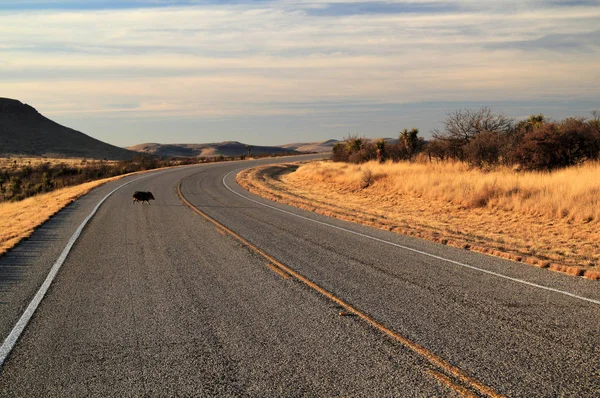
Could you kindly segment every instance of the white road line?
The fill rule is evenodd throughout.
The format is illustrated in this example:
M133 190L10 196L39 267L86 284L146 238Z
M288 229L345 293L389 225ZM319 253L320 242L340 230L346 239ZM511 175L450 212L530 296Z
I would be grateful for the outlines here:
M273 209L280 212L309 221L343 231L385 244L420 254L443 261L498 277L522 284L541 289L565 295L570 297L600 305L600 300L593 299L577 295L572 293L520 279L501 274L474 266L452 260L419 250L384 240L331 224L306 217L260 202L247 197L235 191L228 186L225 180L235 171L232 171L223 177L222 183L227 189L238 196L256 204Z
M163 173L164 171L145 175L128 182L120 186L112 191L103 198L81 224L77 229L70 239L57 260L53 265L47 277L22 315L0 347L0 369L13 348L44 297L51 284L55 278L59 270L66 259L72 247L75 243L86 225L96 213L102 204L114 193L124 187L132 183L149 176Z

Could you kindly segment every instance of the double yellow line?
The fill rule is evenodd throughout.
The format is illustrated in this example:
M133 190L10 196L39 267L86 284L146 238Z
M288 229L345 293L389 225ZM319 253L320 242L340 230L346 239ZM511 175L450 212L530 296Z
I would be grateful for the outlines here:
M215 225L217 229L231 236L268 261L268 267L286 279L292 277L306 285L345 309L346 312L359 317L369 324L403 345L426 360L437 369L428 369L428 373L448 386L463 396L472 397L484 396L495 398L505 397L494 390L419 344L412 341L387 327L367 314L359 310L277 260L233 231L217 221L191 204L183 195L181 191L182 180L178 183L177 193L181 201L193 211Z

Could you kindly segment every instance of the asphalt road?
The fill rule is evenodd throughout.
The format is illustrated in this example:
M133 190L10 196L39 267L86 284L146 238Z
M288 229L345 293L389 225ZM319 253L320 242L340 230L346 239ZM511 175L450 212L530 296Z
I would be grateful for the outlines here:
M193 166L148 174L111 195L84 229L32 319L0 370L0 396L121 396L458 396L469 393L479 395L600 397L600 284L593 282L329 218L267 201L246 192L235 183L235 171L271 160ZM99 187L61 212L28 240L0 259L0 333L3 340L10 332L76 228L106 194L134 177ZM134 190L151 190L156 198L150 206L130 203ZM300 274L331 294L328 298L312 287L276 268L278 264ZM219 227L184 204L176 191L180 183L183 198L224 227ZM344 316L346 303L375 322L375 326L359 316Z

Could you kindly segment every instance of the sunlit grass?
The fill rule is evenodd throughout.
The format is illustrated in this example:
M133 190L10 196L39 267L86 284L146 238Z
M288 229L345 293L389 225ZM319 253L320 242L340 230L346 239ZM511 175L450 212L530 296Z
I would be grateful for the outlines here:
M360 165L326 162L313 162L299 167L297 171L273 177L263 168L240 174L238 179L242 185L255 192L286 203L325 214L403 233L539 265L559 268L559 264L578 267L581 272L585 270L598 271L600 262L600 213L598 196L600 192L600 164L592 163L551 173L518 172L508 168L486 171L469 168L466 164L451 162L429 163L381 163L373 162Z
M75 186L59 189L49 193L37 195L18 202L8 202L0 203L0 255L13 247L21 240L28 237L33 233L35 229L46 221L53 215L71 202L84 195L94 188L107 182L120 178L122 176L98 180Z
M448 202L467 208L489 208L540 216L553 220L566 220L576 222L600 222L600 163L591 163L554 172L516 172L509 167L487 172L477 169L472 169L463 163L453 162L427 163L383 163L371 162L361 165L350 165L341 163L319 162L301 167L293 177L294 181L305 181L324 182L333 186L341 192L355 192L365 187L365 177L371 174L370 194L387 196L406 195Z

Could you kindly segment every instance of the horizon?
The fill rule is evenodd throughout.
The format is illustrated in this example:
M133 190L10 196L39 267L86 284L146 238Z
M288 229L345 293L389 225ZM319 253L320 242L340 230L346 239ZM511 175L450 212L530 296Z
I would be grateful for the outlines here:
M427 139L449 111L487 106L517 120L541 113L556 120L571 116L589 117L592 110L600 107L600 29L595 26L600 18L600 0L478 2L473 0L407 1L305 0L258 1L128 0L55 1L45 0L8 0L0 2L0 33L4 39L0 47L1 95L29 104L49 119L121 148L146 143L178 144L233 141L270 146L337 139L353 134L369 137L395 137L402 128L418 128L422 137Z

